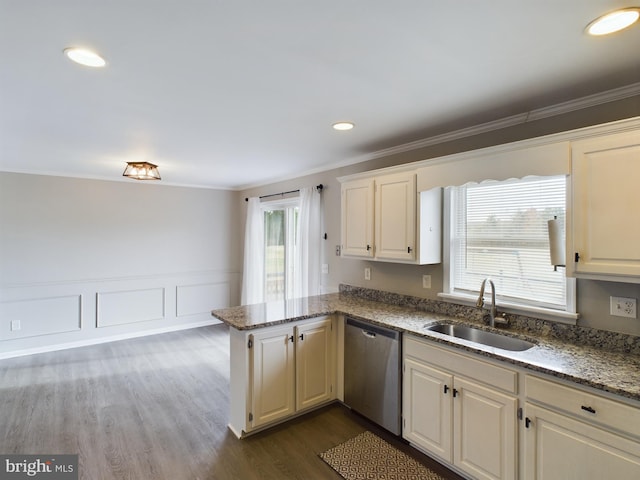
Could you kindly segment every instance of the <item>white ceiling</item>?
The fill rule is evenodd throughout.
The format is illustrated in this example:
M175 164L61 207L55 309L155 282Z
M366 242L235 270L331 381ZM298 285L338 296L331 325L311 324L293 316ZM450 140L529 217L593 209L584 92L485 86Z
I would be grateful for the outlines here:
M629 2L605 0L200 0L0 0L0 170L120 180L126 161L144 160L159 164L164 183L231 188L241 188L365 159L381 150L455 128L461 128L634 83L640 81L640 25L606 38L589 37L582 30L593 18ZM61 52L68 46L89 46L104 56L109 64L102 70L73 65ZM357 127L349 132L334 132L329 125L340 120L353 120Z

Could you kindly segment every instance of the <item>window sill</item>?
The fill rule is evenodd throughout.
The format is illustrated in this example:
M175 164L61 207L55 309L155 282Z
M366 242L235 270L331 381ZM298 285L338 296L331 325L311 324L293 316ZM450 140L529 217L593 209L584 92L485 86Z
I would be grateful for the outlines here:
M574 313L556 310L548 308L516 304L505 302L500 302L497 306L499 312L503 312L529 316L541 319L569 325L577 325L577 321L579 317L579 313ZM446 293L443 292L436 294L442 301L469 306L476 306L477 298L476 296Z

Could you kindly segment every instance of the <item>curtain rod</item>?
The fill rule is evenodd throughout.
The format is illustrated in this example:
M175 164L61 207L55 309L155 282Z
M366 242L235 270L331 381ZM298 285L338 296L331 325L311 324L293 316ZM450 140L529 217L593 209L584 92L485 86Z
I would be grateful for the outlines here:
M300 189L271 194L260 196L259 199L270 198L268 197L278 196L282 196L287 194L296 193L297 193L301 190L298 190ZM317 192L321 193L323 189L323 184L320 184L316 186ZM245 201L247 201L248 203L249 198L245 196Z

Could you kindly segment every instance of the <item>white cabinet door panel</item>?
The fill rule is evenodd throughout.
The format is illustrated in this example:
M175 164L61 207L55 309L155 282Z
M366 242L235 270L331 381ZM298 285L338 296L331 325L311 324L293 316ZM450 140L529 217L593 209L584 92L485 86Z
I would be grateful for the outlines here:
M527 403L526 412L529 426L525 432L525 478L533 480L573 480L630 479L640 479L640 445L625 438L600 429L585 423Z
M517 450L516 417L517 399L509 395L505 395L494 390L483 387L473 382L456 377L453 384L457 394L454 400L454 464L480 479L515 479Z
M640 131L634 131L572 142L572 206L573 214L572 249L568 252L571 257L580 256L574 266L574 272L581 273L640 276L640 221L638 221L637 208L640 203ZM576 258L568 258L568 263Z
M252 395L253 402L252 415L252 428L289 416L295 412L295 393L294 389L295 375L295 367L293 333L293 328L287 327L279 329L270 329L252 335L253 346L250 351L252 355L251 361Z
M414 444L440 457L448 462L452 462L452 408L451 404L453 377L449 374L427 366L410 358L406 358L404 363L403 406L403 437Z
M301 410L325 402L333 398L333 385L335 381L335 364L334 360L335 354L332 326L333 322L331 318L326 318L317 322L310 323L296 327L296 409Z

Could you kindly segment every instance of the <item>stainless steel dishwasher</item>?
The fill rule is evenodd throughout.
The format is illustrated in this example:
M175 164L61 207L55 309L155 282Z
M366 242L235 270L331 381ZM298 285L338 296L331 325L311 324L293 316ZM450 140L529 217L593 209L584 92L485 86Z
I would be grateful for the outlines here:
M344 361L344 402L352 409L397 435L401 434L401 377L400 332L359 321L347 317L345 330Z

